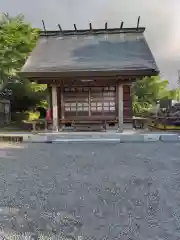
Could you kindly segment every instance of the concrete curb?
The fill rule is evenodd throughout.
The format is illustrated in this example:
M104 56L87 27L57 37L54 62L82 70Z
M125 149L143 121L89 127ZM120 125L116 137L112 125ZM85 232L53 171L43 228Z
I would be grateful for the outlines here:
M75 137L73 136L65 136L57 137L55 140L55 137L51 135L29 134L0 134L0 141L3 142L27 143L77 143L101 143L105 142L114 143L133 143L131 142L137 143L158 142L156 141L167 142L180 142L180 137L178 134L164 133L152 133L148 134L121 134L109 135L100 136L102 135L96 136L91 135L89 136L84 136L80 135Z
M52 140L52 143L104 143L102 142L106 143L104 142L113 143L120 143L120 139L118 138L81 138L77 139L60 139Z
M27 135L29 136L24 136L23 138L23 142L30 143L44 143L48 142L48 136L44 135Z
M162 135L160 136L160 140L164 142L175 142L179 141L179 135L177 134L169 134L167 135Z
M61 138L53 140L52 139L52 143L80 143L78 142L87 143L101 143L105 142L118 143L140 143L155 142L159 141L164 142L179 142L180 140L180 138L178 134L168 134L162 133L164 134L133 134L135 135L127 134L122 134L113 138L114 137L108 137L110 138L105 137L101 137L81 138L83 137L75 138Z

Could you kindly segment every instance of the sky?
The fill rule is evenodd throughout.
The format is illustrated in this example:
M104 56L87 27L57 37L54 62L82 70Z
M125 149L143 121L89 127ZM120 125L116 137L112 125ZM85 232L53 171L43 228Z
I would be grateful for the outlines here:
M63 29L72 29L75 22L78 28L88 28L91 21L94 28L100 28L104 27L104 23L108 21L108 27L119 27L121 21L124 21L124 27L131 27L136 26L138 16L141 16L140 26L146 27L145 35L148 43L155 58L163 79L168 79L171 88L177 87L178 74L178 70L180 70L180 0L50 0L0 0L0 12L8 13L13 16L19 14L23 14L27 20L35 27L42 27L42 18L45 22L47 29L52 30L57 29L57 24L60 23Z

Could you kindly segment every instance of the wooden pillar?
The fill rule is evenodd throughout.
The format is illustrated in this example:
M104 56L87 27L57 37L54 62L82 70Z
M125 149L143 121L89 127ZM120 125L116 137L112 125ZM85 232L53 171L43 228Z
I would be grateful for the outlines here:
M52 85L52 107L53 123L53 129L54 131L58 131L58 110L57 95L57 87L56 85Z
M48 109L52 109L52 90L50 85L48 85L48 94L47 99L48 105Z
M123 84L121 84L119 83L117 87L118 99L118 130L119 132L123 132Z
M88 113L89 111L88 115L91 116L91 91L89 87L88 94L88 104L89 106Z
M60 89L61 93L61 118L63 121L64 117L64 94L63 87L61 84L61 91Z
M130 87L130 116L132 120L132 128L134 128L133 115L134 117L133 107L132 94L132 86L133 88L132 84L128 87Z

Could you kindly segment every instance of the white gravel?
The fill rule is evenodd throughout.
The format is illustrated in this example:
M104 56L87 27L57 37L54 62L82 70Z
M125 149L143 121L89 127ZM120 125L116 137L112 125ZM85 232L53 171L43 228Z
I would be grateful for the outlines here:
M50 237L58 239L102 239L129 239L133 240L158 239L167 239L176 240L180 239L180 217L179 210L180 188L180 143L159 143L123 143L119 144L111 143L101 143L49 144L0 145L0 228L2 232L9 239L25 239L24 234L28 235L36 239L39 235L45 239Z

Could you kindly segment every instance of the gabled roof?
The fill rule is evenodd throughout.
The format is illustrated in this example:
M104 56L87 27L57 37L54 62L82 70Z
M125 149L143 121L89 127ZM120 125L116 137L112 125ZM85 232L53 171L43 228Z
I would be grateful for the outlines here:
M63 78L64 74L73 73L76 77L80 72L82 76L84 73L90 72L96 76L96 72L116 72L116 74L121 74L125 73L130 75L132 72L145 73L146 71L151 75L157 75L159 72L156 63L143 34L145 28L125 28L121 29L106 29L80 30L76 31L72 30L60 32L61 31L56 31L42 32L39 40L36 46L27 60L21 71L24 76L31 77L50 76L54 74Z

